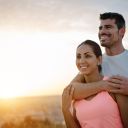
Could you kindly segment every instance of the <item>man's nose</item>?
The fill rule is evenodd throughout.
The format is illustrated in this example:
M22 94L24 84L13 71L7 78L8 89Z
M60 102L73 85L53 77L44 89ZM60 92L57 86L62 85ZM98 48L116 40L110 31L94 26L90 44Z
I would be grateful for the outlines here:
M107 31L108 30L104 27L102 27L99 31L100 34L106 33Z

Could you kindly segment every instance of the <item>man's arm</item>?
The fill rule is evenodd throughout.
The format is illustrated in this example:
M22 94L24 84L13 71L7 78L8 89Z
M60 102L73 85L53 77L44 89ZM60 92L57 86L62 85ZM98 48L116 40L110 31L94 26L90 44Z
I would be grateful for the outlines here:
M83 75L79 73L73 78L74 79L70 82L73 83L77 82L80 83L85 83L85 79Z
M124 128L128 128L128 78L118 75L110 77L109 82L113 83L112 86L116 88L114 89L113 89L109 92L117 93L115 94L116 96L117 103L120 111L121 118L124 126Z
M105 88L107 87L103 86L106 82L107 81L97 81L99 82L85 83L72 83L72 87L76 88L74 90L73 99L77 99L75 100L86 98L93 95L105 90L107 89Z
M123 125L123 128L128 128L128 96L119 94L116 94L116 98L119 109L122 121Z
M105 90L105 91L109 91L115 87L110 87L109 84L114 84L112 83L111 83L106 80L102 80L97 82L87 83L84 81L84 76L82 74L78 74L71 82L69 86L74 87L74 90L73 99L77 99L75 100L86 98L90 96L98 93Z

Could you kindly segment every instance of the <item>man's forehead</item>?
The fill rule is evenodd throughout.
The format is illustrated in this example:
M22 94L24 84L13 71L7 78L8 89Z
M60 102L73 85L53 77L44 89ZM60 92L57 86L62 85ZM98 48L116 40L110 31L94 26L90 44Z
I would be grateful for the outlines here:
M100 26L103 25L115 25L115 19L103 19L105 20L100 20Z
M101 23L107 24L105 23L113 24L114 23L115 25L115 19L103 19L105 20L100 20L100 24Z

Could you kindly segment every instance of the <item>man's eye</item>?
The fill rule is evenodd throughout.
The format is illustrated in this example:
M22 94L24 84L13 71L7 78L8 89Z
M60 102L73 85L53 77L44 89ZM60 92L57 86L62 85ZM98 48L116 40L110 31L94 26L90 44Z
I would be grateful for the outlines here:
M111 29L111 27L107 27L107 29Z
M109 25L105 27L108 29L111 29L113 27Z
M102 28L102 26L100 26L99 29L100 31Z

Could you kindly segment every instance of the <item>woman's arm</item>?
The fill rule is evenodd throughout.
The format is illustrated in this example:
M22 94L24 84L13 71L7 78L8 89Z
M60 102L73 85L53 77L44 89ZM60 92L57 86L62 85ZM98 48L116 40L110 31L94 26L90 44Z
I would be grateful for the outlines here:
M78 123L69 110L64 111L63 109L63 114L67 128L81 128L79 124Z
M122 121L124 128L128 128L128 96L119 94L116 94L116 98L119 109Z
M73 116L70 111L71 104L72 100L72 96L74 91L74 88L71 89L71 92L69 87L68 87L64 89L62 96L62 110L65 121L67 128L80 128L79 124L78 124Z

